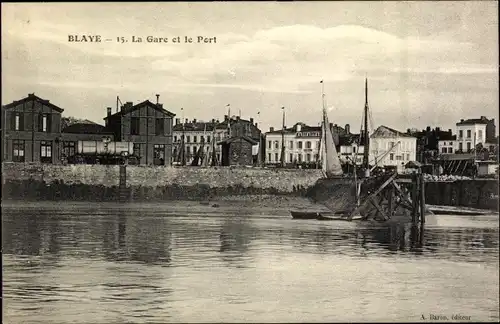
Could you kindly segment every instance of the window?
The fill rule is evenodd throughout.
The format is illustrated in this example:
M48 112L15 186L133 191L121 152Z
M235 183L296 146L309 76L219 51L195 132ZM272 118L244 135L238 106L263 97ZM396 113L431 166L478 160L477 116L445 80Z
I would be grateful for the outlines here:
M448 148L448 153L453 153L453 148L451 147Z
M210 143L211 141L211 137L209 136L207 136L207 143Z
M482 130L478 130L478 136L477 141L482 141L482 137L483 135Z
M298 149L302 149L302 141L299 141L298 144Z
M193 137L193 142L196 143L197 143L197 137L195 134Z
M394 160L394 155L392 152L390 155L390 159L391 161Z
M453 142L449 142L449 145L453 145Z
M66 157L70 157L75 155L76 151L76 142L72 142L63 142L63 150L62 154Z
M204 144L205 140L205 137L204 136L200 136L201 140L200 138L200 142L203 142Z
M471 138L471 130L467 130L467 138Z
M275 149L278 149L279 147L279 141L275 141Z
M190 155L190 151L191 153L190 148L188 145L186 148L186 154L189 155Z
M466 146L467 144L467 151L470 151L471 149L471 143L469 142L467 142Z
M307 149L311 149L311 142L310 141L306 141L306 147Z
M131 121L130 132L131 135L139 135L140 129L140 119L137 117L131 117Z
M189 143L191 139L189 135L187 135L186 138L186 142Z
M25 160L25 141L23 140L13 140L13 152L12 157L13 155L12 161L15 162L24 162Z
M459 151L463 151L463 143L460 142L459 145Z
M50 114L46 114L44 113L39 115L39 122L38 120L39 128L39 132L50 132L51 130L51 118Z
M298 154L298 162L301 163L302 161L302 154Z
M289 155L289 162L293 162L293 155L291 152Z
M355 153L356 153L356 148L354 145L352 148L352 152Z
M459 138L462 138L463 136L463 130L459 130Z
M272 141L268 141L268 148L271 149L272 147Z
M155 123L155 134L158 135L165 135L164 119L162 118L156 118Z
M24 129L24 114L19 112L20 113L13 113L13 117L11 121L12 124L11 127L12 130L21 131L25 130Z
M442 148L442 153L447 153L447 148L445 147Z
M275 161L278 162L279 161L278 154L279 153L275 153Z
M396 158L397 161L400 161L401 160L401 156L397 155Z
M41 141L40 144L40 161L43 163L52 163L52 143L49 141Z
M290 143L290 149L293 149L293 141L288 142Z
M307 154L306 156L306 160L307 162L311 162L311 154ZM309 144L311 143L309 142L308 142Z
M165 145L163 144L156 144L155 143L153 152L154 160L154 164L157 165L165 165Z
M268 162L271 162L271 157L272 157L270 152L269 154L268 152ZM270 141L269 143L271 143Z
M175 142L177 142L177 137L178 136L174 135L173 140Z
M140 144L138 143L134 143L133 146L133 155L137 157L140 157L141 156L140 149Z
M406 155L407 159L405 160L409 161L410 159L410 154L408 154Z

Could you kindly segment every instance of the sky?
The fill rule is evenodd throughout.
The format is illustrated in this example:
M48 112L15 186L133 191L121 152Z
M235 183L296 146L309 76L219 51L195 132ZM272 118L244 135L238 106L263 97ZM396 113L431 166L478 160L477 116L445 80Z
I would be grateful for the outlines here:
M230 104L232 114L246 119L253 117L263 131L281 127L283 106L286 114L286 125L290 126L300 121L310 125L319 125L322 106L320 81L324 79L324 90L330 122L341 125L350 124L353 132L359 131L364 103L364 79L368 76L370 109L373 127L384 125L404 131L408 128L440 127L455 130L455 123L462 119L484 116L498 120L499 93L498 84L498 5L497 1L415 2L312 2L261 2L107 3L2 3L1 19L2 65L2 105L18 100L32 93L64 109L64 115L88 119L102 124L108 106L115 111L117 95L122 102L156 101L156 93L164 107L181 118L204 120L223 119ZM69 42L69 35L101 35L101 43ZM168 43L147 43L147 36L168 38ZM197 42L199 38L216 38L214 43ZM142 38L143 43L132 43L132 36ZM193 43L184 43L185 37L192 37ZM172 42L179 36L182 43Z

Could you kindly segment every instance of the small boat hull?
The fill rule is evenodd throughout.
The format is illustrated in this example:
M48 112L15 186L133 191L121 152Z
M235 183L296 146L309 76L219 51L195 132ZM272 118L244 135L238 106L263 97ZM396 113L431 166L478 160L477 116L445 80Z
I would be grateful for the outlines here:
M317 219L321 217L323 217L320 212L313 212L295 211L291 211L292 218L295 219Z

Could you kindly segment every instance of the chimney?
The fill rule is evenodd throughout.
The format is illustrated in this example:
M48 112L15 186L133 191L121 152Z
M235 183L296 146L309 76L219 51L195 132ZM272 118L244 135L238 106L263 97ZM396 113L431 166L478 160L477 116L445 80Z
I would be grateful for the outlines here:
M486 116L481 116L481 120L487 120Z
M193 119L193 123L196 123L198 121L195 119Z
M464 119L461 119L460 122L464 122Z
M228 121L229 120L229 116L228 115L224 115L224 121Z
M212 123L215 123L215 119L212 119Z
M258 123L255 123L255 127L258 128Z
M111 107L107 107L107 117L111 116L112 112L112 108Z
M236 120L239 121L240 120L240 116L236 116Z
M220 123L219 118L218 120L217 118L216 123Z
M176 118L175 121L175 125L181 124L180 123L180 118Z
M188 119L186 117L185 122L186 124L189 123Z
M436 132L439 133L440 131L440 127L436 127Z
M252 125L254 120L253 119L253 118L250 118L249 120Z
M451 129L450 129L448 129L448 133L450 133L451 135L452 131Z
M160 95L158 94L156 94L156 103L159 107L159 99Z
M411 130L409 127L407 130L407 134L411 134Z
M157 103L158 108L163 109L163 104L158 103L158 105Z
M270 127L270 132L273 132L274 131L274 127Z
M345 130L346 134L350 134L350 125L348 124L345 125Z
M121 108L121 110L131 108L133 106L133 102L126 102Z
M431 127L429 126L427 126L426 131L429 132L431 131Z
M301 131L301 127L302 125L298 123L296 126L296 131L299 132Z

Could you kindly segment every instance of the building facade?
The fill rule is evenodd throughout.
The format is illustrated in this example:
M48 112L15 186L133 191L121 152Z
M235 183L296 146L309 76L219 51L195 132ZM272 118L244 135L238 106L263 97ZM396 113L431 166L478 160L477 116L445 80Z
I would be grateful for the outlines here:
M300 122L291 127L280 130L275 130L271 127L269 132L265 133L265 163L269 165L279 165L281 162L281 156L283 139L284 137L284 162L286 166L299 165L313 167L319 163L320 153L321 126L309 126ZM330 123L330 127L338 151L339 149L339 138L346 135L349 131L349 124L344 129L335 124Z
M403 169L405 164L411 161L416 161L417 138L413 136L396 130L386 126L379 126L370 137L370 148L369 161L370 165L374 165L386 167L396 167L399 169Z
M107 115L104 119L106 128L113 134L115 141L128 142L133 142L133 156L137 158L139 164L154 165L172 165L172 146L173 136L172 132L173 125L172 121L175 114L164 109L162 104L155 104L147 100L135 105L130 101L121 106L121 110L112 115L111 108L107 108Z
M461 119L461 121L456 124L457 143L456 150L460 153L469 153L474 149L477 144L484 143L486 142L487 128L488 124L491 125L491 122L485 116L481 116L481 118L477 119L466 119L468 120ZM494 124L493 126L493 133L494 131Z
M248 121L237 116L230 117L226 114L223 121L213 119L209 122L199 121L196 118L190 121L187 119L183 122L178 118L173 128L173 142L174 140L173 153L175 163L180 163L180 159L178 156L181 151L180 147L182 136L184 136L184 149L186 160L186 164L190 164L203 144L206 153L215 139L215 150L219 165L223 159L222 146L217 144L231 137L246 137L256 142L253 146L254 163L256 161L259 150L258 146L261 139L262 135L257 123L251 117Z
M29 162L56 163L60 160L61 148L61 114L64 110L46 100L42 99L34 94L29 94L28 96L20 100L13 102L2 107L2 157L3 161L17 162Z

